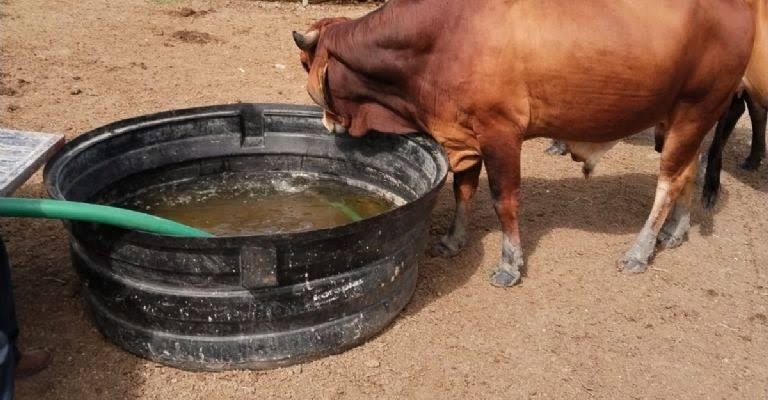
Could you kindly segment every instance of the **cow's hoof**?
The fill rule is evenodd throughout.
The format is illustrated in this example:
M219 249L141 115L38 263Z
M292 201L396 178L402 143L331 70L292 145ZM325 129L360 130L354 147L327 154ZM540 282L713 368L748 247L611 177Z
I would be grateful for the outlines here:
M646 271L647 267L647 262L642 261L637 259L633 257L626 257L626 256L619 259L618 264L618 269L625 272L634 274L638 273L642 273Z
M661 247L665 249L670 249L675 248L681 245L686 239L686 235L676 235L661 231L658 236L657 240Z
M743 170L753 171L757 170L760 166L761 164L761 160L759 159L753 159L748 157L740 164L740 168L745 169Z
M490 277L490 282L492 286L505 288L513 286L521 281L521 272L508 269L500 266L492 273Z
M553 140L553 142L544 152L550 155L563 155L567 154L567 148L564 143L560 142L554 142Z
M443 236L440 241L434 244L430 250L430 255L434 257L439 257L450 258L456 256L460 251L464 244L459 241L450 239L448 236Z

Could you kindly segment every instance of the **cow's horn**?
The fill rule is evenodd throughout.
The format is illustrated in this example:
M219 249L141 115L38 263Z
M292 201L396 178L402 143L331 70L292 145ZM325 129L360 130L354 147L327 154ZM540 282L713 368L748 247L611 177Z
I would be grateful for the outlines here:
M296 44L300 49L305 50L309 50L316 46L317 42L319 38L319 30L314 30L304 34L294 31L293 32L293 37Z

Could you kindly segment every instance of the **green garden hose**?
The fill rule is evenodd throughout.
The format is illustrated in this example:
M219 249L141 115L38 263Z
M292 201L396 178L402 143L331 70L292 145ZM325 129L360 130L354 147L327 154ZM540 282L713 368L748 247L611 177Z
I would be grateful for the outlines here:
M326 202L331 206L335 208L344 214L348 218L353 222L359 221L363 219L358 213L351 208L342 203L336 202Z
M42 199L0 198L0 216L9 217L27 217L71 220L98 223L163 235L186 237L214 237L210 233L166 219L134 211L113 207L77 202Z

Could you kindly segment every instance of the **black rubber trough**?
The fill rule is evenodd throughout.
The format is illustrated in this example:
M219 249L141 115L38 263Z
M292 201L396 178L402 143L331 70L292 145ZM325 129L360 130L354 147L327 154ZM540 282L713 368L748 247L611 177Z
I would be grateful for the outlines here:
M272 235L189 238L162 236L90 223L64 223L70 235L71 260L86 289L85 293L98 329L111 341L130 352L161 363L188 370L265 369L295 364L342 351L365 341L388 325L411 299L417 280L417 261L426 244L429 217L447 173L447 161L440 147L427 136L370 134L362 138L329 134L322 125L320 110L313 107L265 104L232 104L165 112L116 122L84 134L67 144L46 166L45 181L51 198L89 202L107 193L117 198L156 185L213 174L275 171L326 174L363 184L404 200L405 204L378 216L330 229Z

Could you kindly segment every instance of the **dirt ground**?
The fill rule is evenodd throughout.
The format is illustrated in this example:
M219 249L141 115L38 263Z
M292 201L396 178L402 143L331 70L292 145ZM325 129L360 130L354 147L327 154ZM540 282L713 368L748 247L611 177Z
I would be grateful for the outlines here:
M590 181L582 179L579 166L566 157L545 156L543 139L525 145L522 228L528 268L523 284L508 290L492 288L486 281L499 255L499 230L484 178L467 250L452 260L423 257L416 296L393 325L371 341L345 353L300 366L265 372L188 373L139 359L106 342L89 321L67 253L65 233L58 222L10 219L1 223L14 265L14 281L24 347L47 346L55 349L55 362L39 376L17 383L19 399L156 399L349 398L755 399L768 397L768 207L768 166L755 173L740 171L736 165L748 153L749 133L744 120L726 150L723 202L712 216L697 211L689 241L679 248L661 252L647 273L633 277L616 271L615 261L631 243L652 205L658 160L648 133L623 141L606 158ZM309 102L290 32L319 17L341 15L358 16L371 9L371 5L318 5L304 8L296 4L234 0L190 1L0 0L1 81L0 124L11 128L65 133L69 137L115 120L168 109L232 102ZM446 184L433 218L433 238L446 229L453 199ZM17 193L22 197L41 197L44 193L39 173Z

